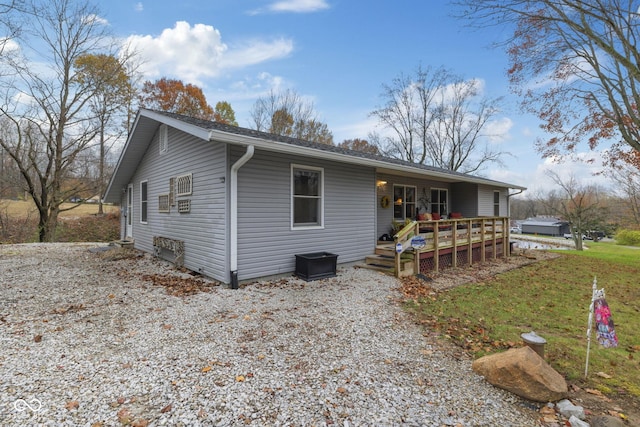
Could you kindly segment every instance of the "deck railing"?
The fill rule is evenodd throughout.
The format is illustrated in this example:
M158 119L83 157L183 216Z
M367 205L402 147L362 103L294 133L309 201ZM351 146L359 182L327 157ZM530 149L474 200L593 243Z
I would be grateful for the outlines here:
M461 263L468 265L478 262L484 262L488 256L495 259L500 251L503 256L509 256L508 234L509 230L509 217L480 217L474 218L453 219L432 221L413 221L409 223L394 235L395 251L395 272L396 276L410 275L419 273L423 270L421 261L428 259L433 271L439 271L441 255L451 254L448 263L451 267L456 267ZM413 256L413 263L408 263L409 267L403 269L404 261Z

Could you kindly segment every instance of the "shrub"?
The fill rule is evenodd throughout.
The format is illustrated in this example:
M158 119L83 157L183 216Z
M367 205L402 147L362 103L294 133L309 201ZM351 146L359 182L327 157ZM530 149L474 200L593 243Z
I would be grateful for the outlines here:
M120 223L119 214L107 214L99 216L97 215L84 216L72 219L60 219L56 233L56 240L60 242L106 242L119 239L119 235Z
M633 246L640 246L640 230L635 230L621 229L616 232L615 237L616 242L618 245Z
M12 216L9 212L7 206L0 206L0 244L10 244L32 242L37 241L37 219L33 217L29 212L24 216Z

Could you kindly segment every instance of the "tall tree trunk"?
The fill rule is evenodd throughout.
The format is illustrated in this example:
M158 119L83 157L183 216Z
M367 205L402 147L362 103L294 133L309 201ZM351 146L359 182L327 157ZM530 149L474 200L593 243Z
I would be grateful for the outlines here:
M105 125L102 122L100 132L100 147L99 170L99 177L98 188L99 192L98 209L98 215L103 215L103 207L102 198L104 190L104 174L105 152L104 129Z

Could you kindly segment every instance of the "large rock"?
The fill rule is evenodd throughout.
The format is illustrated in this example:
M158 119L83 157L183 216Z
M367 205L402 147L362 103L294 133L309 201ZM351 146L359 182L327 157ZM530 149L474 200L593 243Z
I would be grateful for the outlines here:
M485 377L487 381L495 386L509 391L528 400L543 402L554 402L563 398L568 394L568 388L565 379L549 365L530 347L526 346L518 349L511 349L507 351L483 357L473 362L472 369L477 373Z

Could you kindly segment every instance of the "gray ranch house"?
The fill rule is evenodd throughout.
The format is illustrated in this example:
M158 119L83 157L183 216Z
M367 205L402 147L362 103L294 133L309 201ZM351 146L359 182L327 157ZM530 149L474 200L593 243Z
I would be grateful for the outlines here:
M518 186L470 175L256 131L164 112L143 109L139 111L104 197L105 202L121 204L121 239L132 242L135 248L167 258L191 270L233 286L242 281L295 271L296 254L325 253L337 254L339 263L353 263L368 260L371 265L384 256L378 250L381 236L392 238L405 224L428 239L435 239L435 249L443 253L468 249L470 262L472 253L504 247L507 240L510 189L525 190ZM429 254L410 249L407 242L398 242L392 243L405 247L387 256L396 259L390 264L409 262L411 270L417 272ZM402 235L407 238L414 234L406 229ZM407 260L415 252L415 265ZM447 237L452 245L445 245Z

